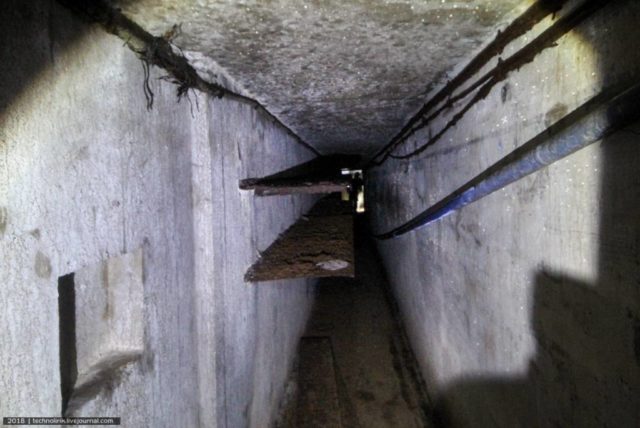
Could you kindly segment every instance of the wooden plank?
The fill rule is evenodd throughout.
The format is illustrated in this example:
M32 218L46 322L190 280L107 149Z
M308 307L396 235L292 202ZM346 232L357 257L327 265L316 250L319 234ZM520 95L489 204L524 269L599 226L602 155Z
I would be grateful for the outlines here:
M343 176L341 172L343 168L353 168L360 160L360 156L348 155L332 155L316 158L310 161L269 176L261 178L248 178L240 181L239 186L241 190L254 190L257 196L285 195L290 194L316 194L340 192L344 190L348 190L351 184L351 177Z
M265 182L258 179L246 179L241 181L240 188L244 190L254 190L256 196L288 195L291 194L322 194L348 191L350 187L350 180L347 178L331 180L321 180L315 181L307 179L294 179L283 179L276 181Z
M353 237L353 217L351 205L336 198L328 197L319 201L307 215L303 216L292 226L279 236L277 240L262 253L258 261L250 267L245 276L245 280L255 282L304 277L355 277L354 262Z

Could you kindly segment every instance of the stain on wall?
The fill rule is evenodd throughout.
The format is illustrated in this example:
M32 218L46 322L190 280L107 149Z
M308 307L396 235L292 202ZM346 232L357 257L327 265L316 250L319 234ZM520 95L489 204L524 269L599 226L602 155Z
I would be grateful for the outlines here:
M52 270L50 259L46 255L39 251L35 255L34 269L39 278L47 279L51 276Z
M8 212L6 207L0 207L0 238L5 232L7 227L8 221Z
M552 125L565 116L568 112L568 106L562 103L557 103L546 113L544 122L547 127Z

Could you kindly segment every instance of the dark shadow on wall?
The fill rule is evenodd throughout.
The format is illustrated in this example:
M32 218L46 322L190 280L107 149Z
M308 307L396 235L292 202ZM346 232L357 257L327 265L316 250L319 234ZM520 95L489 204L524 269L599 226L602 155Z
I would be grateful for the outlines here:
M542 268L535 274L535 281L532 325L537 347L524 378L491 377L460 381L443 392L435 404L434 417L437 426L501 427L637 427L640 423L640 128L639 123L618 132L600 143L603 155L601 182L598 276L596 283L586 283L561 273ZM598 52L600 73L605 87L609 82L613 63L622 63L629 67L629 73L616 72L616 81L637 82L638 58L625 58L624 46L609 47L597 39L613 29L599 28L602 32L581 35L595 46L607 46L606 50ZM625 14L640 15L640 8L631 1L622 1L603 11L607 18L619 18ZM629 28L629 37L639 39L640 31Z
M56 56L79 41L90 28L78 20L69 12L53 0L8 0L3 2L0 8L0 126L7 120L7 116L10 112L12 103L28 92L30 86L50 68L55 66ZM27 96L38 95L34 93ZM2 142L0 133L0 146Z
M444 392L436 404L434 414L438 426L507 427L636 427L640 417L640 386L639 323L637 313L630 308L615 304L602 295L602 283L596 286L542 270L537 276L534 295L533 324L537 346L535 357L530 362L526 377L520 379L506 378L489 378L456 383Z

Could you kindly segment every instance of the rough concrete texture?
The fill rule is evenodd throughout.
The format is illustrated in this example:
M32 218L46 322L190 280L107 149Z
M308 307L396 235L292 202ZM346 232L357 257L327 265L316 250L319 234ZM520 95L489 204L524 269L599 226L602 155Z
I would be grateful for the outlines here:
M638 275L640 267L640 183L637 169L640 159L638 124L507 187L427 227L379 245L415 351L442 420L458 426L636 426L640 416L639 301ZM636 1L614 1L521 69L511 74L437 143L419 156L408 161L392 161L370 171L368 200L374 230L386 231L433 204L607 86L636 79L640 72L639 31L640 5ZM403 153L436 133L457 110L457 106L396 152ZM508 48L507 56L552 22L548 19L532 32Z
M124 365L143 356L144 350L143 254L141 248L134 252L111 258L94 265L87 266L75 272L73 285L75 290L75 340L76 359L75 366L77 374L70 408L76 409L100 390L100 384L107 378L112 376ZM60 329L68 326L60 325ZM62 352L70 351L62 348Z
M369 153L388 141L410 115L421 106L425 95L432 84L447 81L446 73L493 35L500 24L529 4L530 0L426 0L345 0L317 1L281 0L265 2L260 0L206 2L191 0L122 0L114 2L129 16L153 34L162 35L178 23L183 31L174 40L203 76L255 97L306 141L325 153L338 152Z
M141 358L128 362L102 383L97 393L74 414L121 416L126 427L159 426L264 426L276 409L297 341L305 323L312 298L306 281L263 284L258 289L243 282L243 273L261 251L314 202L304 198L255 199L237 188L239 178L271 174L309 159L309 152L294 143L288 135L250 107L190 93L190 101L176 102L174 86L158 79L163 74L153 70L150 83L155 96L154 110L147 111L143 90L143 70L138 59L116 38L95 27L86 27L54 2L12 2L1 9L0 82L0 297L0 415L61 415L57 278L140 249L144 255L142 311L144 353Z
M211 166L198 173L211 176L210 185L194 194L194 204L207 206L199 220L214 223L205 227L212 230L213 250L197 254L203 274L210 275L208 281L199 284L202 288L196 304L201 313L201 329L214 329L215 335L199 333L200 365L210 370L211 356L215 354L216 374L216 401L209 398L201 403L215 404L217 427L266 427L277 412L287 376L292 364L299 338L305 327L313 298L312 280L272 281L255 286L244 282L244 273L266 248L301 215L313 205L314 197L296 195L272 198L255 197L251 192L241 191L238 186L240 179L268 175L308 160L311 156L308 150L298 144L280 128L268 121L252 107L225 100L216 100L208 104ZM202 342L213 337L216 341L207 351ZM210 236L200 236L198 240L210 240ZM212 406L201 411L213 412Z

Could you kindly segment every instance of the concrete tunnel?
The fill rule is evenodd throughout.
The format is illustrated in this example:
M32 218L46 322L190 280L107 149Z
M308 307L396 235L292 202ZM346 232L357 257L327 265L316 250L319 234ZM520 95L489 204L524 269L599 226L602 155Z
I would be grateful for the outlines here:
M640 2L633 0L242 0L6 0L0 10L0 410L4 425L120 425L126 427L403 427L640 427Z

